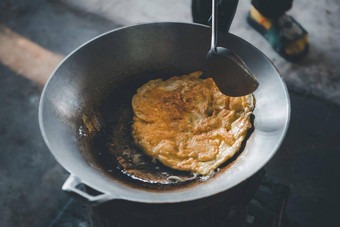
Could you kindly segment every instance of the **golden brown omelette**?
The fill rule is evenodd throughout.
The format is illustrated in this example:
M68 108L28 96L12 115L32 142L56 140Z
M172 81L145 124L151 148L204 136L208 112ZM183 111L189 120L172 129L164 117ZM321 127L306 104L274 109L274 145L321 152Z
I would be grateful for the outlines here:
M205 79L201 79L202 72L194 72L188 75L176 76L164 81L161 79L151 80L138 89L132 100L132 105L134 113L133 132L135 143L149 156L160 161L165 165L174 169L189 171L203 175L209 174L219 166L234 155L239 149L248 129L251 128L250 115L254 107L254 100L252 95L240 97L229 97L221 93L212 78Z

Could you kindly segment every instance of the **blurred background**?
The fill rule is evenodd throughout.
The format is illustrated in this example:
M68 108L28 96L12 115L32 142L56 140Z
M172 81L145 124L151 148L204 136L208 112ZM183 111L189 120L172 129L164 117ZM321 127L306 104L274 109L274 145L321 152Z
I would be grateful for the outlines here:
M38 107L41 91L50 74L62 59L80 45L104 32L124 26L147 22L173 21L182 22L192 22L191 9L191 0L9 0L0 0L0 226L89 226L91 222L86 206L77 202L61 191L61 187L68 174L54 159L48 150L41 136L38 121ZM288 62L277 54L271 47L266 40L247 24L246 17L251 5L250 1L242 0L239 4L230 32L241 37L261 50L277 67L287 85L291 97L292 113L290 126L286 138L277 154L265 167L266 175L290 189L286 207L287 217L292 226L336 226L338 222L337 213L340 201L339 197L340 185L339 177L340 169L340 54L340 2L336 0L322 0L318 1L296 0L292 8L288 13L303 25L309 33L310 50L307 56L297 63Z

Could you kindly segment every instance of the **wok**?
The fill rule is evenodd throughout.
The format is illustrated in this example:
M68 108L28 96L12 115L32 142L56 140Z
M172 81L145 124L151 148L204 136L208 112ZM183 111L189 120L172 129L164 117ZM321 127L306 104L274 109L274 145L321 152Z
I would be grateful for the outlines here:
M118 127L115 118L130 115L117 111L123 103L130 107L131 98L138 87L151 79L161 78L165 79L175 75L181 75L199 70L206 71L206 54L210 47L210 28L203 25L184 23L149 23L117 29L96 37L75 50L63 60L53 73L45 86L41 97L39 109L39 120L41 131L45 141L55 158L70 174L62 189L94 203L100 203L111 200L120 199L137 202L150 203L176 203L196 200L209 197L228 190L249 178L268 162L278 149L286 133L290 116L290 102L286 87L274 65L255 47L235 35L229 34L220 34L219 45L226 47L240 56L256 76L260 84L254 95L256 102L253 122L254 130L247 139L238 157L232 162L222 167L220 171L208 180L201 180L175 187L168 187L158 183L156 187L148 187L148 182L139 185L133 180L129 182L110 172L96 157L107 149L107 141L118 136L117 143L130 135L106 134L111 127ZM100 192L94 195L79 189L78 184L84 184ZM108 158L103 158L112 167L110 171L121 170ZM118 151L126 145L112 148ZM98 142L95 138L105 138Z

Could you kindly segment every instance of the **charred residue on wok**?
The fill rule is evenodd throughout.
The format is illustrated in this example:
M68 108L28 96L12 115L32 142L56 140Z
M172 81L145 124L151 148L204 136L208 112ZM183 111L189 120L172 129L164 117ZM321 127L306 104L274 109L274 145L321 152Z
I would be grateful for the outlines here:
M132 135L132 127L133 111L131 105L131 101L135 88L122 88L108 96L96 110L90 113L83 115L79 129L80 145L86 153L90 153L91 159L95 167L114 179L133 187L148 190L171 190L180 189L186 187L191 187L199 183L207 182L217 174L228 169L243 151L247 140L255 128L249 130L240 150L231 158L214 171L213 174L205 177L200 176L184 171L175 170L165 166L159 162L154 163L149 156L148 156L134 144L134 139ZM251 123L253 123L255 117L251 117Z

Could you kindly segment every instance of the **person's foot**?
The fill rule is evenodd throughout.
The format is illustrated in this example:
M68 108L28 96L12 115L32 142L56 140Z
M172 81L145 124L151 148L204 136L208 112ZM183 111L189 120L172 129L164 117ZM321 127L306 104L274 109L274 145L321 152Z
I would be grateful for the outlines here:
M285 14L276 21L270 19L263 16L256 8L252 6L248 16L248 21L250 25L262 34L271 44L276 51L289 60L296 60L302 58L306 54L308 47L308 34L300 24L296 22L293 18L288 16Z

